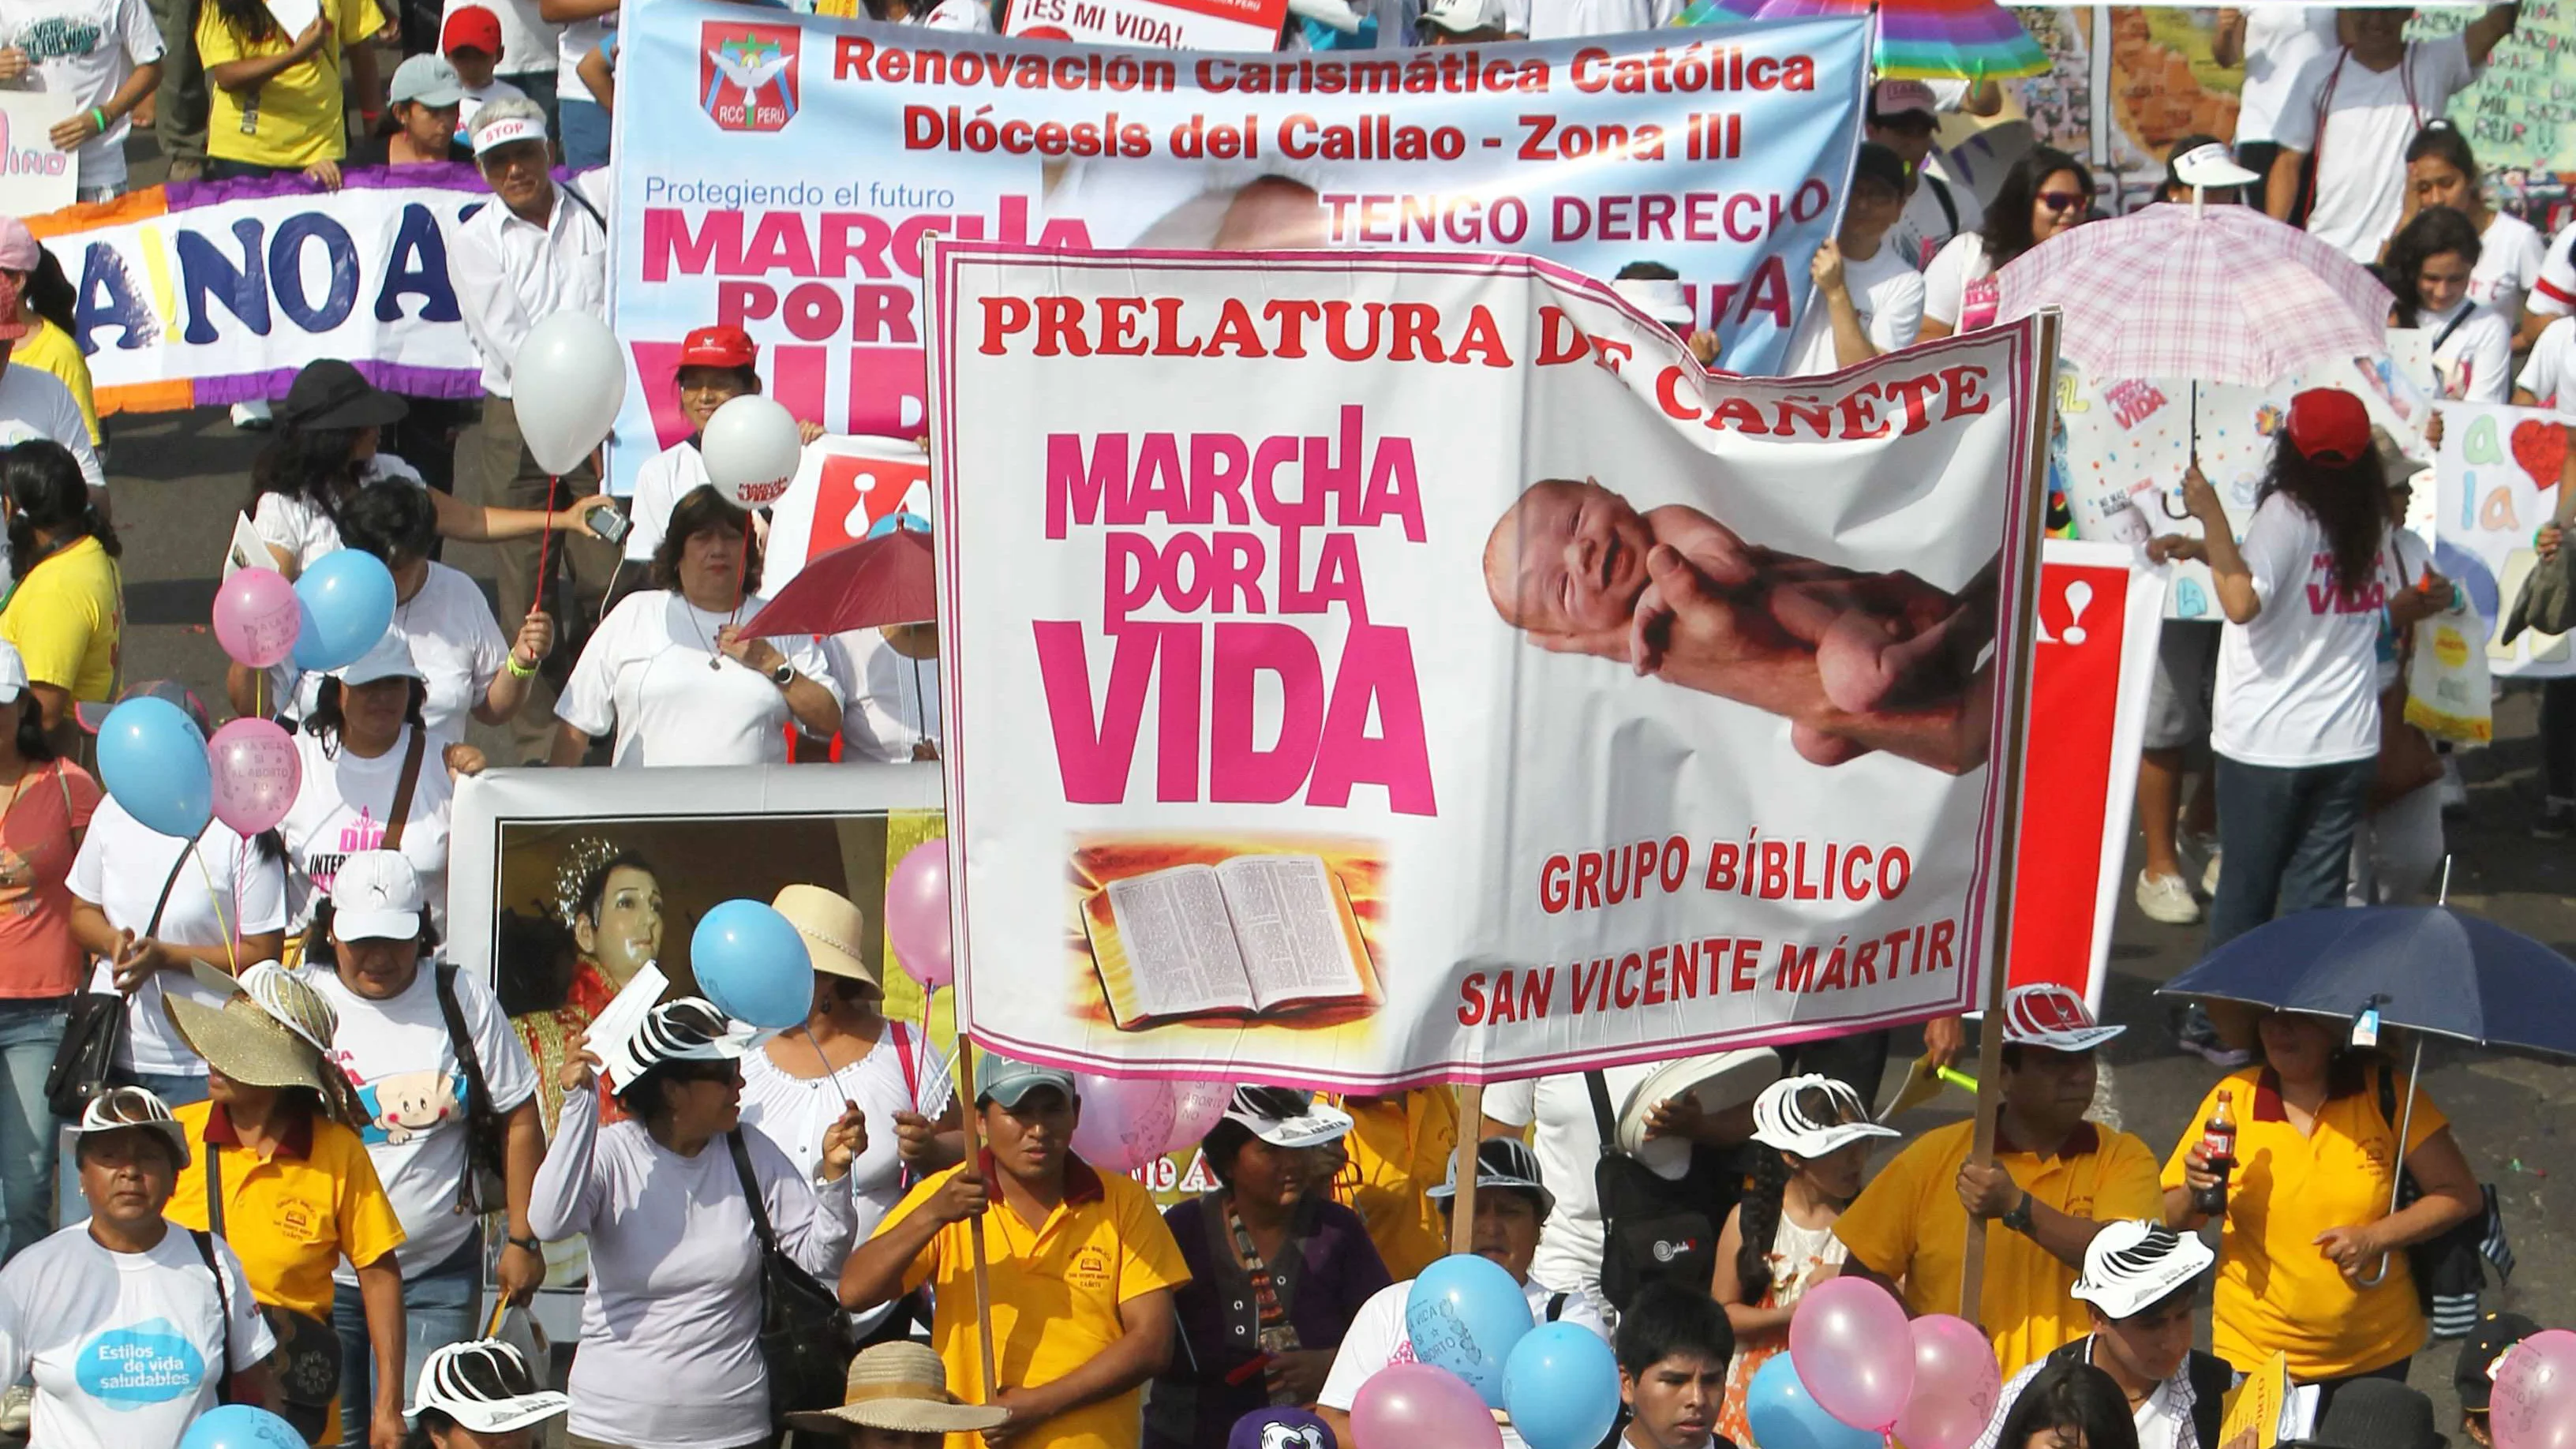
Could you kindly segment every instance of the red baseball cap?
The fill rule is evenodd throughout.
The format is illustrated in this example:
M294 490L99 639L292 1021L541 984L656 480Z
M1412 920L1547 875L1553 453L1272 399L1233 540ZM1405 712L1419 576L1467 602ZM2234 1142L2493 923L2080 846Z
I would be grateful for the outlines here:
M2297 393L2291 401L2286 427L2291 443L2308 459L2334 467L2350 466L2371 450L2373 443L2371 425L2365 405L2355 394L2337 388L2314 388Z
M497 58L502 54L502 29L496 13L478 4L458 8L448 16L443 27L440 44L441 54L451 54L458 49L471 48L481 50Z
M756 366L757 346L742 328L726 325L714 325L695 329L686 335L677 366L682 367L748 368Z

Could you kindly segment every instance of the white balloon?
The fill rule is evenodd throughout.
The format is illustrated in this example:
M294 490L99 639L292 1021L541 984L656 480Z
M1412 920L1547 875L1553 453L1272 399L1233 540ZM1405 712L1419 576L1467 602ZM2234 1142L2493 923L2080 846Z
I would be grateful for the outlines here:
M797 421L783 405L761 394L741 394L719 407L702 430L700 450L712 485L732 503L747 509L772 505L784 494L801 464L802 440Z
M559 475L577 470L611 433L626 396L627 374L625 353L604 321L585 313L561 310L538 321L525 338L512 368L513 404L520 429L531 454L546 471Z

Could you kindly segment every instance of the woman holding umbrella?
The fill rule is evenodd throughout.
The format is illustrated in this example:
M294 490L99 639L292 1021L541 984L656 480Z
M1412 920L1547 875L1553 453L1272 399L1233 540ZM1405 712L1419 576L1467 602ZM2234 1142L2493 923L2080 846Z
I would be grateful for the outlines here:
M2177 1230L2195 1231L2214 1215L2225 1218L2213 1317L2213 1347L2240 1371L2251 1372L2282 1352L2294 1381L2322 1385L2321 1411L2343 1384L2359 1378L2403 1379L2428 1329L2405 1248L2437 1237L2483 1210L2481 1191L2442 1113L2379 1053L2344 1047L2336 1019L2213 1001L2208 1006L2230 1044L2259 1046L2258 1061L2215 1084L2192 1121L2209 1121L2224 1100L2237 1125L2232 1171L2225 1179L2210 1170L2197 1125L2190 1129L2164 1168L2165 1221ZM2422 1192L2410 1206L2391 1212L2396 1173L2411 1173ZM2213 1193L2224 1203L2214 1214L2201 1205Z

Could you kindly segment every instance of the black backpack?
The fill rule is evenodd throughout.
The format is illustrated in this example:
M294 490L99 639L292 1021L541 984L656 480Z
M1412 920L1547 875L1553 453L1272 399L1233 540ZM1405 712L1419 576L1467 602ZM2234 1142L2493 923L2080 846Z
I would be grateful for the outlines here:
M1601 1294L1614 1310L1623 1311L1647 1284L1670 1279L1704 1292L1712 1277L1720 1228L1742 1192L1742 1173L1730 1154L1694 1143L1689 1168L1680 1180L1668 1180L1617 1148L1617 1124L1602 1071L1584 1073L1602 1149L1595 1165L1595 1190L1604 1233L1600 1278Z

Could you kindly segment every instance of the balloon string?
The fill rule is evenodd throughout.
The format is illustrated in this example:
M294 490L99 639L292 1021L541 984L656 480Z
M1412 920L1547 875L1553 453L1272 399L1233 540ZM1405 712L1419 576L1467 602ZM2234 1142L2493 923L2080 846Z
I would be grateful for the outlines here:
M550 475L544 510L544 524L540 533L540 558L529 611L532 615L540 610L549 567L551 535L553 531L552 516L555 509L560 476Z
M222 902L202 853L196 847L196 843L192 841L187 848L197 864L222 933L230 974L239 977L240 969L235 934L230 924L225 920Z
M809 1020L800 1027L836 1088L843 1087L837 1069L824 1052L814 1034ZM843 1093L845 1108L855 1109L857 1105L844 1088Z

